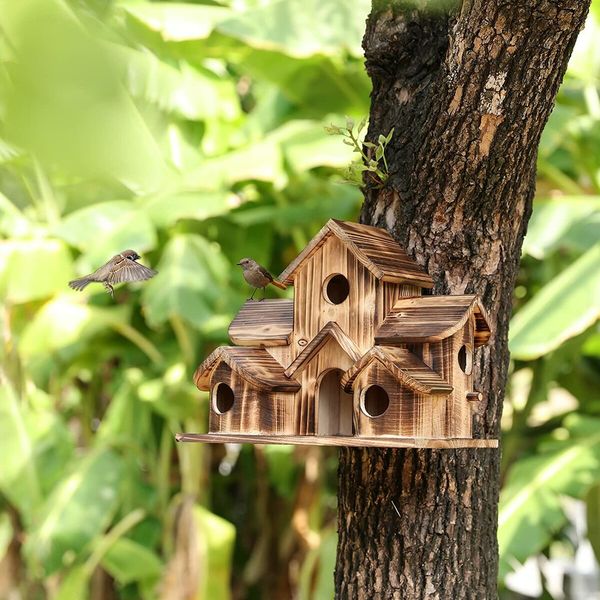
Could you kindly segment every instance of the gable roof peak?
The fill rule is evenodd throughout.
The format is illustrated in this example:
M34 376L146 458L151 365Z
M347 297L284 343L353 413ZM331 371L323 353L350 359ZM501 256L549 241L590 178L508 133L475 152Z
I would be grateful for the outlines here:
M331 235L335 235L357 259L377 278L384 281L413 284L420 287L429 288L433 287L433 281L423 268L406 254L404 250L385 229L375 227L367 225L330 219L309 243L281 274L279 280L286 284L293 284L297 271L304 262L315 254Z

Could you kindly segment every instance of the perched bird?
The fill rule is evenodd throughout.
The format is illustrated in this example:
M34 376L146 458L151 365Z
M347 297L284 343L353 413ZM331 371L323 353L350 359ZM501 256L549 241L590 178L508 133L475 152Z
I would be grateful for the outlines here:
M136 262L140 257L134 250L128 249L114 256L104 265L92 273L84 277L70 281L69 286L75 290L82 291L90 282L98 282L103 284L107 292L114 297L114 292L113 285L123 282L141 281L151 278L158 272Z
M260 288L263 289L263 300L264 298L264 289L270 284L272 284L280 289L285 290L287 286L275 279L266 269L250 258L243 258L237 264L243 268L243 276L247 283L254 288L251 296L248 300L252 300L256 290Z

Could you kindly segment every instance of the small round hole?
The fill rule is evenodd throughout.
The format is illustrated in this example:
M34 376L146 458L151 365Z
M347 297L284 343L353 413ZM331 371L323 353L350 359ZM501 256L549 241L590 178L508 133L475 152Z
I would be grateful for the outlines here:
M470 375L472 371L472 353L471 349L467 345L463 345L460 349L458 353L458 361L460 369L466 374Z
M323 288L324 297L329 302L333 304L340 304L345 301L349 294L350 289L348 280L344 275L336 274L329 277L325 282Z
M235 394L231 387L222 382L217 384L213 390L213 410L219 414L222 414L228 411L232 408L235 398Z
M371 385L363 393L361 404L362 411L368 416L372 418L382 416L387 410L389 406L389 397L385 389L378 385Z

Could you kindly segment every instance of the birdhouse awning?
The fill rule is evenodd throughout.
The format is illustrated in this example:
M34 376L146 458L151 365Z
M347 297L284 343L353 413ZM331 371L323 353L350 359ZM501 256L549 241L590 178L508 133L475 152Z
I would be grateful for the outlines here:
M381 280L399 283L406 283L425 288L433 288L433 281L423 268L407 255L403 248L397 243L387 231L375 227L330 219L326 224L289 266L281 273L279 280L286 284L293 284L296 273L300 266L309 258L323 245L330 235L335 235L374 276Z
M255 387L268 391L283 391L296 392L301 386L297 381L286 376L283 367L263 348L221 346L212 352L198 367L194 375L194 381L200 390L210 391L210 379L214 370L221 362L225 362L232 370Z
M354 361L360 358L360 351L353 341L344 333L337 323L329 321L304 348L285 371L285 374L289 377L293 376L314 358L330 339L334 339L346 354Z
M375 334L375 343L383 345L405 343L415 343L436 342L451 336L463 327L473 313L475 317L475 326L474 341L476 347L486 344L491 334L488 316L476 295L449 295L447 296L428 296L405 298L398 300Z
M230 325L228 331L231 342L239 346L284 346L289 345L293 328L293 299L266 299L258 302L247 301L242 307Z
M375 361L379 361L403 385L423 394L440 394L447 395L452 391L453 387L409 350L404 348L380 346L374 346L343 375L341 383L346 390L351 392L356 378L360 373Z

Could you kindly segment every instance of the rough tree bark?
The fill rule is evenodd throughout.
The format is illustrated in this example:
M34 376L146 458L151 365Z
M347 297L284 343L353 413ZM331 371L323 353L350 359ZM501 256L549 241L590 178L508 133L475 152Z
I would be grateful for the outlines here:
M437 0L374 1L363 42L367 68L373 87L368 139L374 141L394 127L395 133L386 155L391 176L383 189L367 185L361 221L387 228L433 276L436 294L479 293L496 327L492 342L477 352L475 366L478 386L487 400L481 414L474 418L477 437L497 437L509 360L507 335L512 293L535 186L536 155L540 135L550 113L579 29L583 26L590 0L468 0L452 2ZM345 448L340 452L338 514L339 543L335 578L337 598L424 600L496 599L497 558L496 537L500 450L383 450Z

